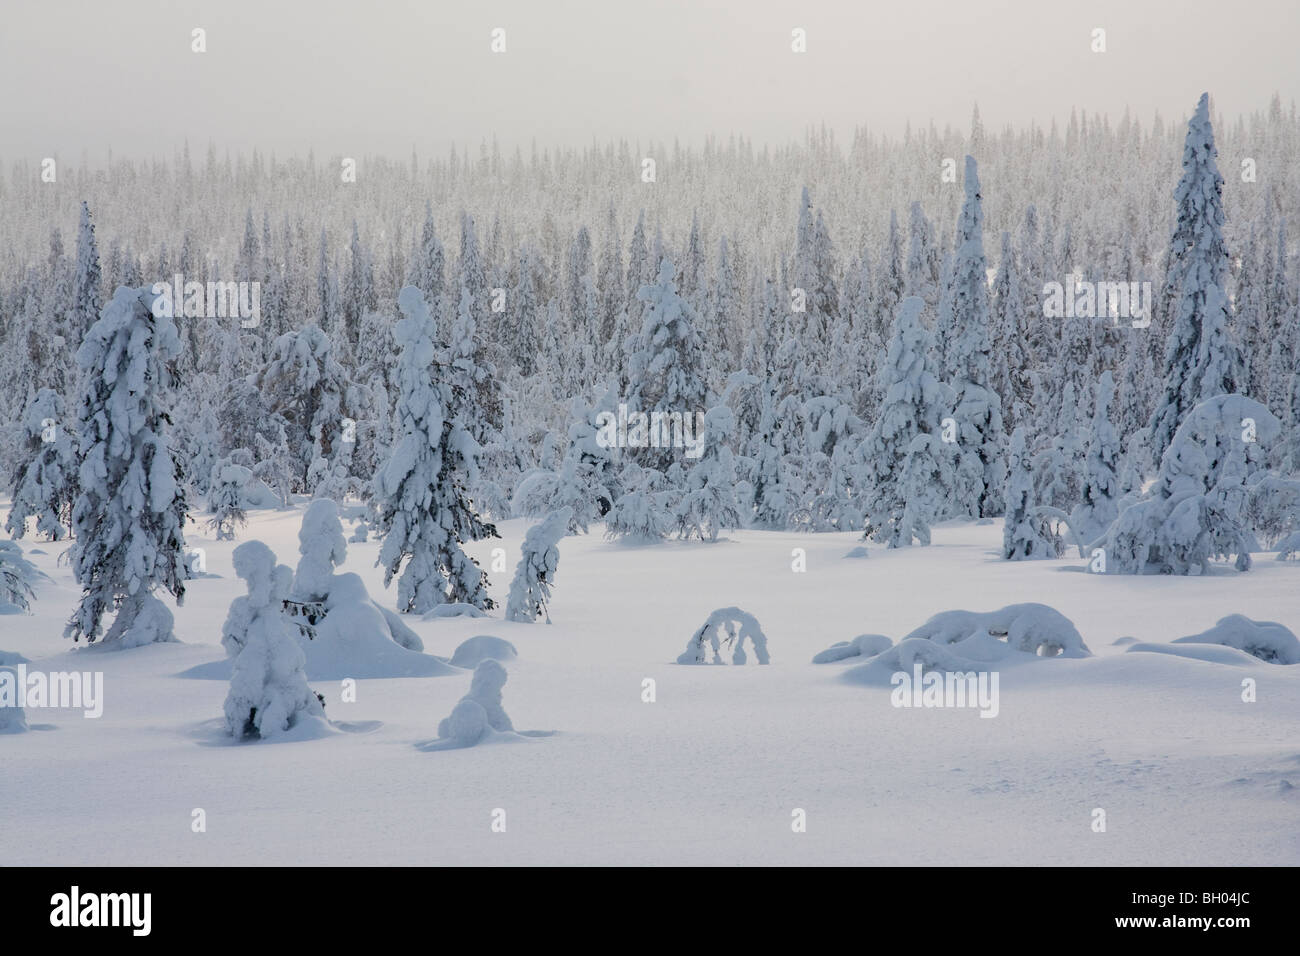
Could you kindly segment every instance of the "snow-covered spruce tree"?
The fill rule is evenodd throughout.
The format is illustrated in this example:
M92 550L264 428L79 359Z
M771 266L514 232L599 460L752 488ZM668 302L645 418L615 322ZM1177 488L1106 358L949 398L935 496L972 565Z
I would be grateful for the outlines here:
M449 415L450 397L448 386L430 381L430 369L435 357L436 326L420 291L408 286L399 294L399 306L404 316L394 331L402 352L397 371L398 393L395 425L401 431L387 463L375 474L373 494L377 530L384 538L377 563L384 568L386 586L404 565L398 588L398 608L404 612L425 613L446 602L471 604L482 610L496 606L487 593L487 574L461 549L464 542L498 536L495 527L480 518L467 494L468 484L476 480L478 445L458 420Z
M621 478L625 489L605 519L605 538L641 544L657 542L667 537L673 525L672 501L676 494L668 487L662 473L650 468L643 468L628 460L625 465Z
M1071 516L1071 526L1085 544L1090 544L1106 532L1118 515L1118 502L1121 496L1119 473L1121 451L1118 437L1109 419L1109 409L1114 393L1114 385L1111 371L1103 372L1096 385L1090 437L1084 464L1083 498Z
M82 201L77 243L77 258L73 298L73 317L72 326L80 336L86 334L100 316L101 265L93 226L87 202Z
M21 547L12 541L0 541L0 615L17 612L26 612L30 610L30 604L35 596L32 586L39 574L36 568L24 558Z
M1212 307L1222 299L1230 261L1223 237L1222 177L1218 171L1208 94L1203 94L1189 123L1183 154L1183 173L1174 195L1178 213L1168 248L1168 267L1161 299L1164 324L1168 327L1163 366L1166 372L1163 388L1152 412L1150 441L1153 460L1160 460L1175 431L1191 409L1220 391L1234 391L1234 382L1222 382L1230 387L1206 394L1204 381L1212 369L1205 363L1213 362L1216 376L1222 376L1224 357L1202 346L1202 337L1215 339L1214 345L1221 346L1224 339L1213 329L1227 318ZM1218 291L1218 299L1211 297L1211 288Z
M208 509L211 515L208 525L218 540L233 540L237 528L245 525L247 521L243 498L246 489L252 480L251 469L233 463L228 459L223 459L213 470L213 475L209 485Z
M445 383L450 389L450 414L461 421L476 441L483 443L492 440L501 424L501 396L495 368L486 360L475 317L478 310L467 285L462 284L456 316L451 326L450 342L447 351L439 360L445 367Z
M169 416L165 404L172 384L169 364L181 350L173 320L153 314L154 295L145 290L120 287L86 337L77 355L84 385L79 407L80 493L72 512L76 540L72 549L72 571L83 589L82 601L65 629L65 636L92 642L100 637L103 614L116 610L115 620L103 639L107 645L130 646L174 639L172 614L152 593L161 587L182 603L185 593L186 563L183 530L187 506L182 469L168 445Z
M935 450L933 446L913 450L913 441L919 434L937 432L943 409L950 402L950 391L937 379L929 362L930 335L920 321L926 304L920 297L910 296L902 301L894 321L888 353L882 370L884 393L878 417L871 431L857 449L860 465L857 486L863 489L864 536L887 542L890 548L910 545L914 528L908 524L908 488L904 477L910 458ZM911 462L911 475L918 477L925 471L916 460ZM919 517L915 505L910 517Z
M1040 502L1044 505L1069 513L1083 500L1085 446L1080 419L1080 411L1073 382L1066 382L1059 412L1059 419L1046 447L1034 457L1036 492Z
M72 508L78 494L77 453L71 434L66 427L62 397L52 389L42 388L28 405L22 423L24 439L11 484L12 505L4 528L16 540L25 535L27 518L36 517L36 532L59 541L67 532L64 524L70 524Z
M1009 456L1009 470L1005 494L1006 508L1003 532L1003 558L1009 560L1056 558L1060 556L1059 541L1035 514L1037 503L1035 499L1032 463L1027 451L1024 428L1020 426L1012 433Z
M678 293L675 281L675 269L671 261L665 258L660 262L656 283L642 287L636 294L645 307L642 327L629 362L629 407L647 413L658 410L686 415L708 407L708 393L701 364L703 344L696 330L696 313L687 300ZM666 466L672 450L651 448L642 457Z
M310 689L305 674L305 656L297 640L296 630L285 616L283 604L292 583L292 572L287 565L277 565L274 553L262 542L253 540L239 545L232 554L235 573L247 583L248 594L234 599L223 629L223 643L230 650L237 649L229 692L224 705L227 730L235 738L258 737L265 739L275 737L311 718L324 719L324 701Z
M720 530L740 528L743 524L741 510L735 494L736 472L734 456L729 446L735 430L735 418L731 408L718 404L705 415L703 433L696 438L702 445L701 456L688 473L682 495L674 509L677 533L682 538L698 537L702 540L716 541Z
M255 380L269 413L283 418L291 451L294 456L299 490L312 490L307 484L307 473L318 458L332 460L340 449L344 418L356 418L346 403L348 384L346 370L335 357L331 338L318 326L310 324L295 331L286 333L275 342L273 357L258 372Z
M897 219L896 210L891 210L887 244L882 252L880 266L877 273L878 281L875 297L875 305L882 322L891 322L905 294L905 278L901 235Z
M939 335L947 330L950 340L940 343L948 380L955 394L952 416L958 427L958 487L953 505L973 517L986 517L1002 513L1001 498L1006 472L1001 402L993 387L987 271L982 239L983 213L975 159L967 155L965 169L965 198L957 224L953 270L940 310Z
M550 620L547 608L559 561L558 543L566 534L571 515L567 507L553 511L526 532L519 560L511 586L505 614L506 620L530 624L543 614L548 624Z
M1025 300L1021 288L1020 270L1016 260L1009 232L1003 232L999 264L992 292L992 324L990 339L993 364L993 387L998 392L1006 428L1012 428L1030 414L1032 389L1029 373L1032 362L1027 343L1029 322L1024 307Z
M1236 570L1245 571L1251 567L1250 549L1253 542L1243 526L1249 483L1281 430L1279 421L1266 407L1239 394L1216 396L1192 409L1178 428L1162 459L1159 474L1142 499L1123 510L1107 532L1104 544L1109 572L1137 574L1150 573L1178 574L1209 573L1211 559L1236 556Z
M535 469L518 482L511 504L513 514L532 517L543 515L559 509L566 509L569 515L567 533L587 533L590 523L601 520L611 509L618 496L619 484L613 467L612 450L616 441L602 436L617 429L610 404L615 396L609 392L592 406L588 406L577 396L571 404L573 423L570 427L568 448L557 470Z
M444 292L445 252L437 234L431 202L426 200L425 216L419 243L414 252L406 277L406 284L414 286L422 292L435 315Z

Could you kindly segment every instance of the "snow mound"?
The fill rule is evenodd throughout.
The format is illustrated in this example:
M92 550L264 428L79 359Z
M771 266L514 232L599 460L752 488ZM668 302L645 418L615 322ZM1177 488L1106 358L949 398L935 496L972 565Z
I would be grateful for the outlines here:
M101 647L121 649L139 647L154 643L179 642L174 633L174 616L162 601L147 593L136 597L138 610L128 623L118 627L125 616L120 612L104 638Z
M501 638L488 635L477 635L461 643L455 650L450 660L451 665L467 669L476 667L485 660L506 661L517 658L517 651L513 644Z
M884 686L890 684L892 676L899 672L911 673L916 664L924 671L967 672L986 670L993 664L1000 669L1049 657L1081 658L1092 656L1072 622L1050 607L1030 603L1011 605L993 612L949 611L938 614L904 637L897 645L886 647L873 657L844 672L843 678L854 683ZM833 661L848 648L837 645L817 656ZM870 648L869 635L860 639Z
M462 616L473 618L483 618L488 616L485 612L471 604L465 603L447 603L438 605L422 616L422 620L429 620Z
M24 710L16 698L11 702L4 697L0 697L0 735L24 733L29 729L27 724ZM6 672L10 675L11 686L16 689L18 677L16 672L6 667L0 667L0 671ZM13 661L8 659L19 656L0 654L0 665L8 663L14 664L21 663L24 659Z
M725 635L725 644L733 646L732 663L739 665L746 663L747 657L743 648L745 640L749 640L759 664L770 664L767 648L767 640L757 620L751 615L735 606L714 610L703 625L693 634L684 651L677 659L677 664L724 664L720 647L720 635ZM711 649L711 660L707 657Z
M1038 603L1021 603L1007 606L992 612L950 611L934 615L924 624L904 637L904 641L915 638L923 638L945 646L967 641L972 636L986 634L996 638L1005 638L1006 644L1013 649L1045 657L1059 656L1076 658L1092 656L1078 631L1070 620L1053 608Z
M299 630L296 639L304 655L306 679L314 681L448 676L460 672L440 657L423 653L409 645L410 637L419 648L423 643L396 616L370 599L362 579L354 573L332 575L328 596L322 603L326 613L311 629L313 637ZM179 676L194 679L230 679L233 658L242 648L236 644L223 640L231 659L198 665L182 672ZM231 619L236 621L244 612L232 605Z
M10 652L0 651L0 667L11 667L20 664L30 663L30 660L22 655L15 652Z
M1211 663L1233 666L1259 666L1260 661L1246 652L1230 647L1213 643L1187 643L1176 646L1172 644L1157 644L1145 642L1135 642L1126 649L1128 653L1142 652L1163 654Z
M1233 614L1219 620L1214 627L1202 633L1176 639L1172 644L1212 644L1235 648L1265 662L1286 665L1300 663L1300 639L1286 627L1274 622L1252 620L1240 614Z
M485 660L478 664L474 672L469 693L458 702L449 716L439 723L437 739L417 744L418 749L428 752L466 748L489 742L549 736L549 732L519 732L515 730L502 705L502 690L507 680L507 671L497 660Z
M315 637L310 639L298 638L306 658L306 673L309 680L321 680L442 676L458 673L441 658L419 652L402 645L393 633L384 610L371 601L361 578L355 574L334 575L326 602L326 616L315 628Z
M819 664L836 662L852 657L873 657L889 649L893 644L892 638L877 634L861 634L849 641L838 642L813 657L812 663Z
M865 558L869 557L869 550L864 546L857 546L852 549L843 556L845 558Z

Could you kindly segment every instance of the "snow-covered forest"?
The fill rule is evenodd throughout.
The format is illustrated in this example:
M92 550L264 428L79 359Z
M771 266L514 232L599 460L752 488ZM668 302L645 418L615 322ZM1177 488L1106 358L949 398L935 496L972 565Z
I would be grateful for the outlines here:
M1012 434L1023 428L1029 505L1082 513L1070 527L1092 543L1124 500L1141 494L1187 414L1220 394L1239 394L1268 407L1280 430L1238 478L1294 474L1300 457L1296 335L1300 264L1287 224L1300 221L1300 119L1276 97L1266 113L1222 119L1201 103L1192 120L1072 115L1066 127L986 130L976 110L969 130L911 130L900 142L861 130L847 145L812 130L802 145L759 151L736 137L698 150L624 142L583 150L502 153L491 145L437 159L289 158L182 153L165 163L60 168L57 191L31 166L15 165L3 187L7 215L0 220L5 470L18 503L49 532L69 522L76 490L78 349L118 288L202 282L200 296L174 292L178 348L167 360L168 439L196 513L220 495L225 466L245 467L283 503L300 494L381 503L372 480L400 442L404 395L401 289L418 289L431 319L432 379L453 391L458 422L480 446L470 498L485 521L573 506L572 531L643 501L631 531L711 537L723 526L832 531L868 529L874 538L904 545L935 519L1001 515ZM701 461L597 445L597 415L634 410L712 415ZM45 420L73 432L48 480L27 476ZM208 316L207 282L254 282L236 321L235 297ZM911 447L951 417L956 439ZM726 483L730 498L700 500L699 485Z
M345 738L358 778L402 776L378 741L394 734L417 759L474 774L464 748L512 742L491 761L520 761L619 834L604 797L638 813L638 758L684 777L697 732L720 753L772 753L829 789L827 815L853 813L853 783L789 742L782 720L834 738L846 760L885 760L910 787L931 785L908 758L939 726L902 730L910 692L886 707L887 752L868 754L846 733L864 695L924 675L1008 675L981 706L1054 755L1043 778L1060 819L1021 793L1006 820L1033 816L1049 859L1150 860L1164 814L1194 821L1199 808L1145 792L1136 808L1117 797L1135 754L1178 721L1160 711L1096 704L1079 686L1163 686L1189 723L1209 712L1224 730L1209 763L1181 751L1171 777L1215 796L1231 772L1251 786L1252 815L1205 850L1222 861L1244 840L1277 863L1298 860L1295 835L1270 839L1296 774L1293 742L1300 510L1300 114L1277 94L1260 113L1220 116L1207 93L1178 116L1070 114L1068 123L1014 127L910 128L901 137L861 128L846 142L821 127L779 149L733 135L693 147L650 141L502 150L492 141L433 157L278 155L195 144L162 161L16 160L0 180L0 506L0 677L38 666L107 670L107 713L128 753L160 724L186 736L163 761L205 762L184 747ZM279 824L253 810L249 831L211 853L157 838L126 859L247 862ZM1009 790L1021 752L963 726L943 753L951 763L992 747L973 799ZM267 758L216 756L197 772L209 794L266 773L273 792L295 787ZM1119 855L1070 842L1099 802L1141 830ZM40 769L40 711L8 701L0 678L0 733L24 734L15 767ZM495 764L490 773L545 837L519 858L553 860L561 829ZM797 799L725 758L708 774L733 774L785 831ZM1057 751L1053 721L1063 713L1094 749ZM677 783L654 812L660 827L697 796ZM751 684L680 664L758 665ZM728 859L764 859L743 826L727 842ZM1268 716L1228 716L1259 680ZM599 794L565 789L593 753ZM373 835L376 861L409 860L407 847ZM683 835L652 858L700 863ZM441 809L462 814L494 815L459 790ZM844 858L830 833L812 840L817 863ZM671 724L627 714L661 695ZM609 860L599 841L584 842L575 859ZM200 800L159 784L186 816ZM917 860L875 832L886 860ZM449 851L460 860L481 852L464 836ZM78 730L89 755L106 737ZM1082 795L1080 760L1099 784ZM1266 770L1238 756L1258 744Z

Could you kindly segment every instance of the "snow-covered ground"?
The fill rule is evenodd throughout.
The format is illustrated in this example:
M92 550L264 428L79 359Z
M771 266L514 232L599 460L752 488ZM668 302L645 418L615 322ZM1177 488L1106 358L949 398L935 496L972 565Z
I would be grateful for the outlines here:
M359 680L355 703L342 702L340 681L313 681L338 732L312 738L234 744L221 723L228 682L177 676L225 657L219 634L231 601L246 591L230 565L234 546L256 537L291 567L298 561L299 508L254 512L235 542L216 542L191 524L188 543L205 549L208 576L189 582L186 604L174 610L180 643L120 651L74 648L60 634L79 594L68 567L56 564L67 543L22 542L27 557L50 578L37 584L33 616L0 616L0 651L24 655L33 669L104 672L103 716L28 708L29 732L0 736L0 858L9 864L952 864L1297 865L1300 853L1300 669L1224 653L1221 664L1163 653L1129 652L1123 638L1165 645L1235 613L1300 630L1300 565L1261 554L1248 574L1220 565L1210 577L1094 576L1082 560L1000 561L1001 523L940 525L932 545L846 558L858 536L739 531L714 544L672 542L641 548L605 542L599 532L562 539L550 625L503 622L506 595L528 520L503 522L501 539L466 547L487 569L495 546L506 549L505 569L489 573L497 609L486 618L409 619L430 654L448 657L468 637L490 633L515 644L502 702L515 728L558 733L445 751L420 750L470 687L470 669L443 676ZM890 689L841 679L856 660L814 666L813 654L864 632L902 637L940 611L986 611L1021 602L1047 603L1073 621L1094 657L1038 660L1001 671L999 715L983 720L976 709L894 708ZM672 663L711 611L733 605L754 614L767 637L771 665L690 667ZM389 608L373 541L350 544L341 572L357 572L375 600ZM1244 703L1242 681L1255 678L1257 701ZM795 548L806 549L806 572L792 571ZM791 828L795 809L806 811L806 833ZM195 809L205 811L206 832L191 828ZM645 679L654 679L655 702L643 702ZM1106 832L1093 831L1097 808L1105 810Z

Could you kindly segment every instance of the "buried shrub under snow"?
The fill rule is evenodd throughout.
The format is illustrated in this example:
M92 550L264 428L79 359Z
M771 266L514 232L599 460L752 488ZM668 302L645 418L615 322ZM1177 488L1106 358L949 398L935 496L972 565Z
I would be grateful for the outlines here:
M1026 603L1012 605L990 612L955 610L937 614L908 634L896 646L884 635L866 634L847 642L839 642L814 656L813 663L828 663L856 657L864 660L863 664L846 673L864 678L878 672L910 671L917 662L926 670L964 671L977 670L990 663L1011 661L1018 657L1059 657L1080 658L1092 655L1072 622L1058 611L1043 604Z
M721 651L721 643L733 648L732 664L744 664L747 660L743 645L748 638L759 664L769 664L770 660L767 650L767 640L758 622L752 615L735 607L719 608L711 613L705 623L693 634L684 651L677 659L678 664L724 664Z

